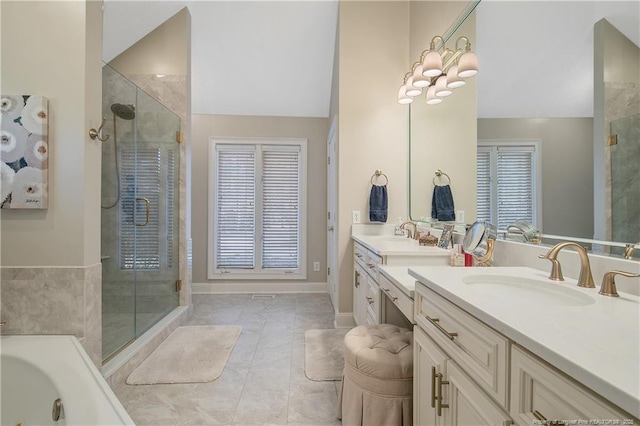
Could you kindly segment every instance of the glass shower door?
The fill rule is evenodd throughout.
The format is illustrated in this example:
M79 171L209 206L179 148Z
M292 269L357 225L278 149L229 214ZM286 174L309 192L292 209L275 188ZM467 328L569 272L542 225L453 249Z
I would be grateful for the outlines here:
M178 277L178 238L179 146L176 136L180 128L180 118L145 92L138 90L137 112L138 116L137 139L134 156L135 160L129 166L136 171L132 174L136 187L131 191L129 200L134 220L131 229L135 233L134 246L136 292L135 303L135 333L137 338L175 308L179 303L179 294L176 288Z
M103 66L103 116L107 118L108 128L105 132L112 135L111 139L103 144L102 212L103 320L103 360L107 360L149 329L179 304L179 294L176 288L178 277L179 146L176 135L180 128L180 120L177 115L108 66Z

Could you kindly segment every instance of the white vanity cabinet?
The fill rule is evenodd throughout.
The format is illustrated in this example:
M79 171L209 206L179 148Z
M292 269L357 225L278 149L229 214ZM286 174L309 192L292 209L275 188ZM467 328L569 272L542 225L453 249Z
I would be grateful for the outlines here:
M511 420L505 412L485 395L482 391L460 368L452 359L439 349L438 345L423 332L419 327L414 327L414 424L423 426L432 425L511 425Z
M415 291L414 366L414 422L418 425L445 424L449 425L568 424L634 424L634 418L602 397L521 346L512 338L508 338L418 281ZM441 415L436 411L441 403ZM550 423L558 420L565 423Z
M407 275L406 271L407 265L447 265L449 260L449 252L440 248L419 246L417 241L400 237L377 235L354 235L353 315L357 325L376 324L383 322L394 323L399 326L408 327L413 323L413 289L415 280ZM385 278L378 268L383 265L389 267L404 278L397 282L393 279ZM402 267L403 271L400 275L397 269Z
M591 420L596 424L606 424L607 420L620 420L625 419L632 421L629 416L553 367L513 343L511 358L511 414L516 422L520 424L531 424L537 420L543 422L570 420ZM626 424L613 422L609 424Z
M382 263L382 257L374 253L355 241L354 246L354 279L353 296L354 318L357 325L376 324L380 323L380 300L377 265Z
M508 341L504 337L477 321L448 301L425 287L417 284L415 296L415 319L418 326L414 328L414 419L417 425L443 424L448 425L508 425L512 423L508 411Z

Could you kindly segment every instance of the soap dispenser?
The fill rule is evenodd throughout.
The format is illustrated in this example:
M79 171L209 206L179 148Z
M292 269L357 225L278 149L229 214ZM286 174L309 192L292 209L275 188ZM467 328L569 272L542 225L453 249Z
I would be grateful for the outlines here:
M404 231L401 227L403 221L402 217L398 217L398 223L396 224L394 233L396 236L400 236L404 235Z

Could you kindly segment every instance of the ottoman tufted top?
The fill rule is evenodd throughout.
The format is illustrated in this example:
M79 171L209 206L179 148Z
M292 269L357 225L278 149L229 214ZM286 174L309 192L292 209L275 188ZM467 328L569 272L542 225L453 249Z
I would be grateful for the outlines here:
M378 325L358 326L347 333L344 340L345 350L345 361L363 373L379 378L402 379L413 377L413 332L407 329L388 324L380 324Z

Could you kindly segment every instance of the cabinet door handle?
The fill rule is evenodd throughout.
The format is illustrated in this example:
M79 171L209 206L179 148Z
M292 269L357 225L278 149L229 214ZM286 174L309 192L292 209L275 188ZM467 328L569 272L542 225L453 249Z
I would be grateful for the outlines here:
M534 412L533 410L533 414L536 419L541 421L545 423L542 424L555 425L562 425L566 424L563 421L557 420L548 421L546 417L542 415L539 411L535 410Z
M436 367L432 365L431 372L431 407L435 409L436 398L437 400L436 391Z
M394 297L390 292L390 289L386 288L382 288L383 292L394 302L396 302L398 299L398 297Z
M373 298L372 298L368 296L366 298L369 304L373 304L374 302Z
M376 265L374 264L368 264L368 267L372 269L376 267Z
M440 416L442 415L442 408L449 408L449 404L443 404L442 402L443 398L443 394L442 385L447 384L449 384L449 381L445 381L441 379L443 379L443 375L441 373L437 373L436 376L438 394L437 401L437 415Z
M448 331L443 327L439 324L439 318L432 318L426 315L425 314L425 318L430 322L440 331L447 336L450 340L454 340L454 338L458 336L458 333L452 333Z
M359 253L354 254L357 256L355 257L362 258L363 256L363 255Z

